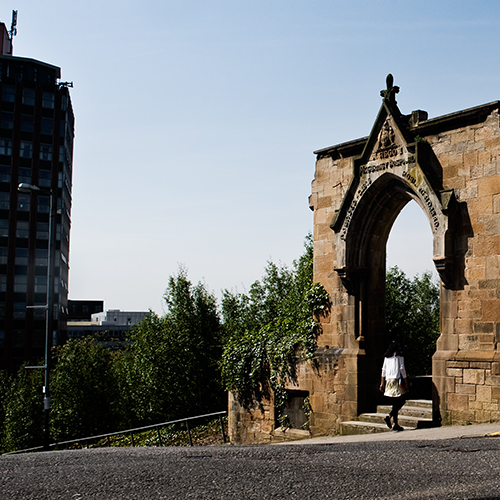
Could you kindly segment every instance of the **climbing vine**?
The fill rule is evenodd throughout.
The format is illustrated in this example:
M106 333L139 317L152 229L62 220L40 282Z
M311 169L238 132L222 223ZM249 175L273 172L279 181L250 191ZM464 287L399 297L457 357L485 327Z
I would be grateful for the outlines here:
M222 309L227 338L222 360L222 375L226 389L232 392L246 409L261 401L263 397L273 393L278 422L285 424L286 417L283 413L287 400L285 382L296 377L297 364L302 360L312 358L316 348L316 339L318 332L318 323L314 318L314 313L319 313L328 307L329 297L322 285L312 283L312 242L309 236L306 241L304 254L293 264L292 269L269 262L262 282L253 283L249 295L225 292Z

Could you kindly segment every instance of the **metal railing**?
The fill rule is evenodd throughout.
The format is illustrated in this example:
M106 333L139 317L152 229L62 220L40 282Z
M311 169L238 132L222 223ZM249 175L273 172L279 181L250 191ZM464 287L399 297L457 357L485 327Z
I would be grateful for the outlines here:
M224 444L227 442L222 416L228 413L225 411L212 413L185 418L136 428L128 429L116 432L91 436L83 438L51 443L48 448L54 448L58 446L63 446L97 440L106 439L107 445L109 448L111 446L111 442L110 438L114 436L125 435L130 435L132 446L135 447L134 436L136 433L157 429L157 437L159 446L163 446L160 429L169 425L179 423L185 423L188 434L190 446L193 446L191 431L189 425L189 421L215 416L219 416L221 431ZM39 446L37 447L29 448L6 453L4 454L16 454L43 450L45 446Z

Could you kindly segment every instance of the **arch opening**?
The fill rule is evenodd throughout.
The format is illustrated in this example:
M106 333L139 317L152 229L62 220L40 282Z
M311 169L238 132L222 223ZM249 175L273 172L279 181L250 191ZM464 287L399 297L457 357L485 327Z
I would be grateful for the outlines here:
M412 386L412 399L432 399L432 357L436 351L436 343L440 333L439 311L440 307L440 288L432 257L432 232L429 227L428 221L421 209L416 203L410 202L399 214L391 230L387 244L387 260L385 318L386 345L392 339L398 339L404 347L407 372Z
M386 308L385 299L387 266L386 261L388 239L394 224L399 215L410 202L415 201L424 218L428 218L415 193L399 178L390 174L382 176L373 183L359 202L351 222L345 242L345 276L348 280L350 302L354 313L350 325L350 330L346 338L346 346L356 352L358 368L357 375L358 413L375 410L378 400L378 390L373 381L379 379L381 366L386 345ZM431 241L431 255L433 246Z

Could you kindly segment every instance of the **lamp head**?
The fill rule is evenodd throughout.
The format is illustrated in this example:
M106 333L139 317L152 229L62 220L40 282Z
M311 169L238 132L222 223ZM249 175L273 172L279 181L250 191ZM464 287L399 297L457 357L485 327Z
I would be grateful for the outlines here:
M41 190L38 186L26 183L20 183L18 186L18 191L22 193L31 194L29 193L36 192L41 191Z

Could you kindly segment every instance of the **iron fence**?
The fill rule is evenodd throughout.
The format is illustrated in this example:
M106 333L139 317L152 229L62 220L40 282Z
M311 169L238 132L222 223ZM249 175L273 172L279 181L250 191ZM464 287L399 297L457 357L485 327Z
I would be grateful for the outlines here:
M111 437L123 435L130 435L132 446L135 447L134 434L156 429L157 433L158 445L163 446L160 429L167 426L178 423L185 423L188 434L189 442L190 446L193 446L191 431L189 426L189 422L195 420L205 418L218 416L219 418L223 442L227 441L222 417L228 413L224 411L207 414L164 422L115 432L59 442L49 444L49 450L58 446L65 446L73 444L105 439L108 447L111 447ZM7 454L14 454L37 451L43 450L44 446L35 447L6 453Z

